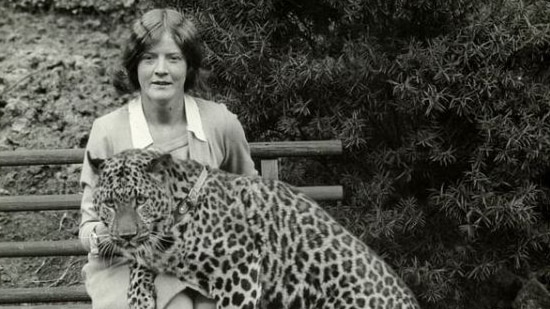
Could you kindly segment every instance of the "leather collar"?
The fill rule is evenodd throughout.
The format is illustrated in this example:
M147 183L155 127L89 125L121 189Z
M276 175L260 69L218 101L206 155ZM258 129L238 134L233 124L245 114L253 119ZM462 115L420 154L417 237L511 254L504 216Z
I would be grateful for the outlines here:
M186 197L179 201L177 206L174 212L175 224L180 220L182 216L188 212L190 208L197 205L199 196L199 193L203 186L207 178L208 174L206 167L203 168L197 180L189 192Z

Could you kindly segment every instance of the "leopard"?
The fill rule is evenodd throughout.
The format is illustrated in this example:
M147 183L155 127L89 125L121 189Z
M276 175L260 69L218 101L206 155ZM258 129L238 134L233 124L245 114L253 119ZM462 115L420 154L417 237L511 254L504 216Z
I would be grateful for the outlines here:
M93 158L88 154L88 159L98 176L93 193L93 203L101 222L107 226L109 243L131 262L127 300L131 309L155 309L154 278L161 273L173 275L201 294L215 300L217 309L278 309L282 308L349 309L363 308L418 309L419 304L411 290L389 265L373 250L339 223L317 203L297 188L282 181L265 179L260 176L246 176L234 174L190 160L175 159L169 154L153 149L130 149L106 158Z

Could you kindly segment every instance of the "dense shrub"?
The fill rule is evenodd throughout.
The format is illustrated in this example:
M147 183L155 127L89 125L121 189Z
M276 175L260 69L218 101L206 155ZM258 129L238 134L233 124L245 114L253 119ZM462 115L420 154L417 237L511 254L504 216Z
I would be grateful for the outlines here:
M220 1L206 5L198 1L184 1L180 5L200 21L207 44L208 62L214 73L211 81L214 92L233 105L248 127L253 140L341 138L347 149L346 157L334 169L351 191L339 217L394 264L413 287L426 307L479 307L509 306L515 291L513 281L501 279L507 276L518 278L547 276L545 264L548 256L547 165L549 150L549 89L546 85L549 32L546 27L549 8L545 1L501 1L495 2L450 1L388 2L323 1L294 3L289 1L259 1L252 4L234 1Z
M550 33L547 29L549 6L544 2L533 2L523 6L522 2L504 1L492 6L485 6L467 25L452 32L426 41L411 40L406 52L396 57L389 80L393 86L391 96L379 101L379 109L364 109L364 114L377 115L378 120L370 119L380 129L373 128L375 138L371 139L373 172L387 176L386 187L394 189L387 202L412 199L426 217L421 232L415 240L415 258L425 261L427 269L420 281L425 286L434 283L423 295L426 300L448 302L453 295L460 304L473 299L477 305L490 306L479 301L487 298L473 298L477 291L482 295L491 287L498 287L498 275L510 271L523 276L548 276L546 265L548 254L548 192L546 180L548 162L550 128L547 119L550 114L547 72Z

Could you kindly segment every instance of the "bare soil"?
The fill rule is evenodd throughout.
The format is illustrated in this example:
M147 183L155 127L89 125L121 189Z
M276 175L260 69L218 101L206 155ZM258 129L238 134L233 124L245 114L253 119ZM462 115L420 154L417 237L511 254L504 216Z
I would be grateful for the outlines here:
M0 150L59 148L84 148L93 119L120 105L126 98L115 94L109 80L109 72L116 65L121 42L124 37L124 32L101 16L85 17L48 12L30 14L0 7ZM86 257L48 257L44 258L0 258L0 287L65 286L80 284L82 280L80 272ZM80 191L78 183L81 165L65 166L0 167L0 195L63 194L76 193ZM39 212L0 213L0 241L56 240L77 238L79 217L78 211L60 212L61 211Z

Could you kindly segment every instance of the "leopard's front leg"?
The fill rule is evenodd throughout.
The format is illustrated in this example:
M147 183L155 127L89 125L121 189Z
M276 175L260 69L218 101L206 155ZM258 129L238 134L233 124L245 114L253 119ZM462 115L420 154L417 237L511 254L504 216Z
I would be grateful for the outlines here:
M156 276L157 275L150 270L134 262L130 267L130 282L127 295L130 309L156 309L156 292L154 282Z

